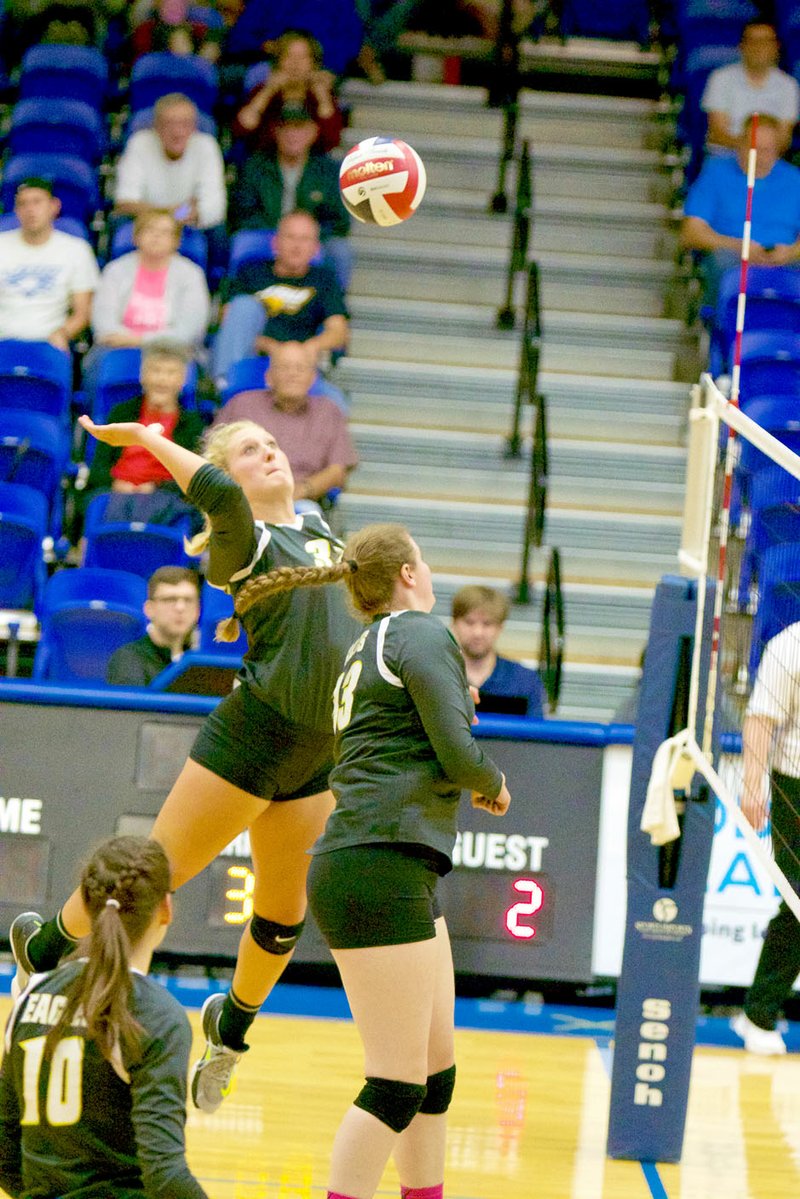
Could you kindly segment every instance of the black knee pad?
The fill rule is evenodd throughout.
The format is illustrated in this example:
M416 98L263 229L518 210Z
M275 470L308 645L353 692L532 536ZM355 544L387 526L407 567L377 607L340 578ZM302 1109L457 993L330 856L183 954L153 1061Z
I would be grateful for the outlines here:
M354 1102L356 1106L371 1114L395 1132L400 1133L411 1123L425 1097L426 1089L425 1085L367 1076L366 1083Z
M419 1109L420 1113L437 1115L445 1113L449 1108L455 1086L456 1070L455 1063L449 1067L432 1075L428 1075L426 1095Z
M284 955L292 951L299 938L304 926L304 920L294 925L286 925L266 919L254 913L250 922L250 934L257 945L266 952L276 955Z

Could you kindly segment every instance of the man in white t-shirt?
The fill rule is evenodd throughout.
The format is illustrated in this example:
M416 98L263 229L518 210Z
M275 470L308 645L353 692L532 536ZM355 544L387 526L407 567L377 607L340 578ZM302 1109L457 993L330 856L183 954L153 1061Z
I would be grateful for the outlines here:
M780 154L791 144L793 128L800 114L800 87L795 79L778 68L779 45L775 28L761 19L746 23L740 45L741 61L714 70L709 76L700 105L708 116L708 146L711 151L736 150L747 116L756 112L777 118L780 131Z
M226 242L225 226L227 202L222 152L214 136L197 130L197 108L189 98L180 93L171 93L160 98L155 104L153 128L140 130L132 135L118 163L115 190L115 214L125 216L134 216L151 207L170 209L180 222L204 230L209 246L209 256L212 266L224 261Z
M742 733L743 779L741 809L756 832L766 827L769 804L775 861L795 891L800 895L800 623L793 623L772 638L765 646L748 706ZM745 998L744 1011L732 1021L733 1030L744 1040L747 1051L764 1055L785 1054L786 1046L776 1026L781 1009L800 971L800 924L784 900L767 928L754 980Z
M67 352L70 344L89 324L92 298L99 276L96 260L88 242L55 229L53 223L60 209L60 201L53 196L50 182L42 178L30 178L20 182L15 195L15 213L20 223L19 228L0 233L0 339L16 339L30 341L46 341Z

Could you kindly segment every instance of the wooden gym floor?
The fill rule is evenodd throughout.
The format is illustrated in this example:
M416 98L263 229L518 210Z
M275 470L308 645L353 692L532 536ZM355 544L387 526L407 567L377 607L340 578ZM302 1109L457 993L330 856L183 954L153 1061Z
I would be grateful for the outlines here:
M560 1024L570 1036L460 1029L457 1041L459 1080L451 1114L445 1192L448 1199L784 1199L800 1194L800 1054L780 1059L755 1059L738 1049L698 1047L695 1058L682 1164L653 1166L605 1159L610 1058L607 1014L587 1011L588 1020L565 1016ZM360 1048L354 1027L345 1019L270 1015L259 1017L251 1032L251 1050L239 1067L237 1089L213 1117L190 1110L187 1135L189 1163L212 1199L324 1199L328 1151L340 1116L361 1085ZM393 1166L387 1168L379 1196L400 1194ZM189 1012L200 1051L199 1011ZM0 998L0 1018L4 1023L10 1001Z

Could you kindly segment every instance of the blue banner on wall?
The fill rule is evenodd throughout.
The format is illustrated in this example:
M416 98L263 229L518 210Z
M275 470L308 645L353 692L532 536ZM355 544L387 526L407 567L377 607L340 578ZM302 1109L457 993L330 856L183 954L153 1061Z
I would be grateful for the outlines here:
M681 820L682 834L677 841L658 849L639 828L653 760L660 743L679 729L685 719L682 700L688 690L688 671L695 628L696 585L693 580L666 576L656 589L643 674L633 758L628 825L628 898L623 963L618 988L610 1118L607 1150L609 1157L649 1161L677 1162L681 1154L699 998L699 970L704 895L714 826L714 799L698 789L689 797ZM704 711L706 678L701 679L700 712ZM706 614L709 625L712 596Z

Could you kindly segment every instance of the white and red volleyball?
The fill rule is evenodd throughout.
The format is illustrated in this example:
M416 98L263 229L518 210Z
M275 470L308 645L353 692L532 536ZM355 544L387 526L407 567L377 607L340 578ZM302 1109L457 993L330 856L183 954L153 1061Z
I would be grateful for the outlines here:
M342 162L340 172L340 189L343 203L352 216L361 222L378 224L385 227L401 223L413 215L424 195L426 187L426 172L422 160L413 148L399 139L375 136L361 141L350 150Z

